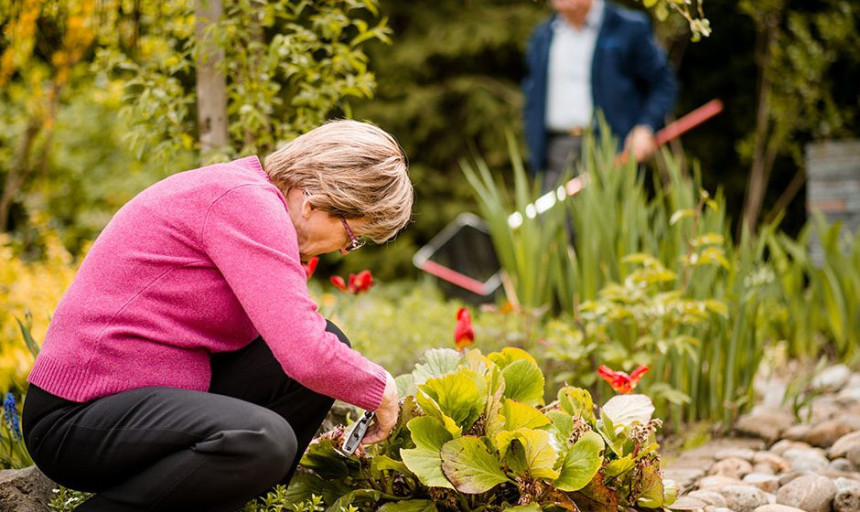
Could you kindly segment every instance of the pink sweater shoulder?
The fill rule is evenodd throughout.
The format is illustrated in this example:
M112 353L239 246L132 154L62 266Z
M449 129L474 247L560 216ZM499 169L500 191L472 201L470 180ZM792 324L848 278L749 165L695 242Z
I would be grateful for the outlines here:
M282 193L269 181L256 156L179 173L149 187L120 209L97 239L56 310L28 381L52 393L77 403L143 386L165 386L207 391L211 374L209 359L212 353L239 350L261 334L288 375L314 391L372 410L378 406L385 386L385 371L325 331L326 324L309 295L305 275L300 262L296 235Z

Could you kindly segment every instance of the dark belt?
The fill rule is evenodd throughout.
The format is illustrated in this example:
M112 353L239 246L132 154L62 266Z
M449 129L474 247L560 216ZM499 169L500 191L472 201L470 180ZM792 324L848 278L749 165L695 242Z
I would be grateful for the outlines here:
M574 127L564 130L551 130L548 132L549 136L554 137L583 137L588 129L587 127Z

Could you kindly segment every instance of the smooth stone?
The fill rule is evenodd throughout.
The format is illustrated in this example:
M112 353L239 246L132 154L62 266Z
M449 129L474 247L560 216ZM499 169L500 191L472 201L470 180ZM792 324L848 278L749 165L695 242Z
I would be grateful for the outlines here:
M726 508L727 504L725 498L719 492L708 490L697 490L691 492L687 495L706 503L707 506L722 508Z
M858 474L856 478L851 478L839 477L833 480L839 491L840 491L854 487L860 487L860 474Z
M687 511L702 511L708 504L694 497L687 495L678 498L672 505L668 507L670 510Z
M778 504L767 504L756 508L754 512L805 512L801 509L799 509L790 506Z
M709 475L719 475L737 479L741 479L745 475L752 471L752 465L746 460L735 457L731 457L719 461L712 465L708 472Z
M844 472L848 473L856 471L854 464L846 458L838 458L831 461L828 469L833 471Z
M796 441L805 442L809 443L805 439L808 433L812 427L807 424L797 424L799 425L794 425L784 430L781 435L785 439Z
M848 412L838 415L834 419L843 423L849 427L851 432L860 431L860 414L852 412Z
M670 464L669 467L673 469L700 469L705 472L716 460L712 457L702 456L698 455L690 456L684 454Z
M852 375L851 371L846 365L838 364L825 369L811 380L811 387L816 390L833 392L842 389L849 381Z
M804 442L795 441L784 439L781 440L776 442L769 450L772 453L778 456L784 457L785 453L790 450L795 449L808 449L812 447Z
M746 485L730 485L722 488L718 491L725 497L727 503L727 507L738 512L751 512L760 506L768 504L768 498L766 493L757 487Z
M714 456L717 461L720 461L725 459L734 458L742 459L749 462L752 462L757 452L749 448L727 448L716 452Z
M844 435L835 441L828 451L828 454L831 459L841 458L845 458L849 449L855 446L860 446L860 431L856 431Z
M801 440L806 442L811 445L826 448L830 447L839 439L845 435L852 432L852 428L848 425L840 420L833 419L824 421L813 426L809 430Z
M845 387L836 395L836 399L841 403L847 404L855 402L860 402L860 387Z
M784 486L795 479L802 476L814 475L815 473L804 471L790 471L790 472L779 475L780 483L780 487Z
M805 475L795 479L780 488L777 494L777 503L800 508L808 512L830 512L832 503L838 491L835 484L828 478L817 475Z
M842 490L837 493L833 501L833 510L836 512L856 512L860 511L860 486Z
M663 477L677 482L682 490L694 487L697 480L706 474L703 469L684 468L675 468L674 466L670 468L662 470Z
M756 452L756 453L753 459L754 466L758 466L765 465L771 468L771 473L781 473L789 470L790 466L789 462L782 457L773 453L765 451Z
M829 464L829 460L823 450L819 448L812 448L808 449L792 449L785 452L784 457L791 463L791 470L796 471L802 471L819 472L825 470Z
M773 475L751 473L744 476L742 481L748 483L752 484L766 492L771 493L775 493L779 488L779 478Z
M735 424L734 429L741 433L757 437L769 442L779 439L781 433L787 426L795 423L795 418L791 413L784 411L764 410L741 416Z
M860 467L860 446L853 446L848 449L846 454L846 458L854 465Z
M717 476L707 476L699 480L698 485L699 489L706 490L719 490L727 486L741 485L742 483L740 480L728 477L716 475Z

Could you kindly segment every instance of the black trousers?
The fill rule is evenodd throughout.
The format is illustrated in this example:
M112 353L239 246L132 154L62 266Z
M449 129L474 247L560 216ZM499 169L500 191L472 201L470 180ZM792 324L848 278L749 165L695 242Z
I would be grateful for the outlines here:
M25 442L34 462L49 478L71 489L97 493L76 510L83 512L152 512L233 511L278 483L288 483L304 451L333 404L333 399L307 389L286 376L264 341L259 338L240 351L214 355L212 359L212 379L209 393L162 387L141 388L82 403L70 402L31 385L26 397L22 417ZM330 322L327 328L348 345L347 337Z

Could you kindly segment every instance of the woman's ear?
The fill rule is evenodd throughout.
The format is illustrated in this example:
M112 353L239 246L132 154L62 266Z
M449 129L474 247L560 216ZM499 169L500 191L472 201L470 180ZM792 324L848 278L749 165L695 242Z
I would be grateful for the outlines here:
M310 216L314 209L314 207L311 202L308 196L303 194L302 203L300 208L301 216L306 219Z

